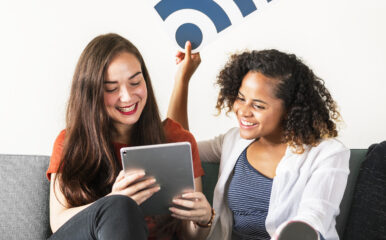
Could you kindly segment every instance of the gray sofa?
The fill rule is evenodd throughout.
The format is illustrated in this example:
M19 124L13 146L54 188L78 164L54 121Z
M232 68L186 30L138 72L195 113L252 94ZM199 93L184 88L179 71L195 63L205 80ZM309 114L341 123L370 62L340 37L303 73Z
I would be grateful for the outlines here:
M51 233L49 225L49 183L44 175L49 163L49 156L17 155L10 155L0 154L0 239L15 240L20 240L29 239L33 240L46 239ZM337 219L337 229L340 236L343 236L347 219L350 209L353 192L361 163L365 159L366 149L351 149L350 172L348 183L343 200L340 207L341 212ZM210 202L212 201L214 187L217 180L218 170L218 164L208 163L204 163L205 159L202 159L204 169L206 174L203 178L203 184L204 192Z

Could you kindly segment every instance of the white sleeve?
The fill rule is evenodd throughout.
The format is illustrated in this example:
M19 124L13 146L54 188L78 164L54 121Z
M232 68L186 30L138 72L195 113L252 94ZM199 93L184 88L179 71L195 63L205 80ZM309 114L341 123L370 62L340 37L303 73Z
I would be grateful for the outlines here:
M349 171L349 165L350 149L343 148L338 149L333 152L323 156L320 154L314 162L312 173L305 186L302 197L301 197L297 214L295 217L281 224L286 224L290 221L302 221L309 224L326 238L326 235L333 222L335 222L335 218L339 213L339 209L340 203L343 197L347 182ZM280 230L281 226L278 227Z
M202 162L210 162L219 163L221 158L222 147L225 134L223 134L218 136L211 140L201 141L198 142L198 146L200 158Z

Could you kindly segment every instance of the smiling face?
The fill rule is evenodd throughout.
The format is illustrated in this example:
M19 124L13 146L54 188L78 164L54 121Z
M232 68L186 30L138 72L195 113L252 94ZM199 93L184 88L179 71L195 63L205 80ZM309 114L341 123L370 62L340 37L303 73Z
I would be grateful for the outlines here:
M250 71L244 76L236 99L233 105L233 110L237 117L240 128L240 136L245 139L255 139L260 138L272 141L280 141L281 135L281 128L280 124L284 113L283 102L274 96L274 87L278 80L270 78L258 72L254 72Z
M133 125L138 121L145 106L147 98L147 89L145 80L141 71L141 65L137 58L133 54L126 52L121 52L114 57L108 67L106 72L104 84L104 102L108 115L113 121L115 127L119 134L127 134Z

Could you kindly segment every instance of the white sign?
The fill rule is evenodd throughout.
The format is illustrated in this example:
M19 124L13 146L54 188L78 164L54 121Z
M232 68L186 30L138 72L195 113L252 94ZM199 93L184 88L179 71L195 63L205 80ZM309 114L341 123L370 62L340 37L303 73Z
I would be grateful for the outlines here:
M168 33L179 49L183 52L186 41L191 41L193 52L198 52L206 45L217 37L219 33L233 25L240 23L245 17L268 4L272 0L219 0L215 1L211 0L162 0L155 2L154 9L161 18Z

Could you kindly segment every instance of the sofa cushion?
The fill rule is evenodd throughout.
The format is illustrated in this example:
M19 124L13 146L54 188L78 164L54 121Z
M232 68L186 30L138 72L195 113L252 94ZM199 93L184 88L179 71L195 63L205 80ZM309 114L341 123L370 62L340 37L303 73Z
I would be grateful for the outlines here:
M48 166L49 160L48 156L9 155L0 154L0 221L0 227L1 239L19 240L22 239L45 239L50 235L49 220L49 183L45 176L45 172Z
M338 217L337 215L336 222L336 228L341 240L343 237L350 209L355 187L361 164L364 161L367 149L350 149L350 159L349 163L350 173L348 177L347 185L345 191L343 198L340 205L340 213Z
M213 199L214 189L218 179L219 167L219 163L202 162L202 166L204 170L205 175L203 176L202 177L203 188L203 192L210 204L212 205Z

